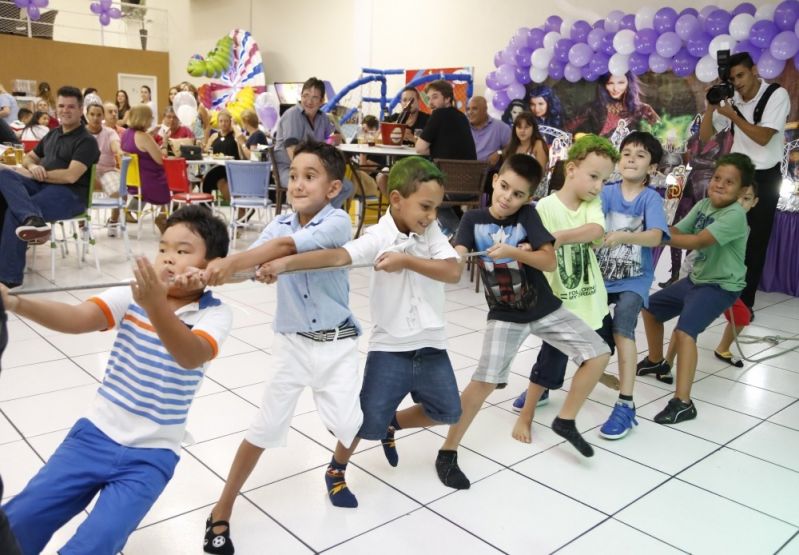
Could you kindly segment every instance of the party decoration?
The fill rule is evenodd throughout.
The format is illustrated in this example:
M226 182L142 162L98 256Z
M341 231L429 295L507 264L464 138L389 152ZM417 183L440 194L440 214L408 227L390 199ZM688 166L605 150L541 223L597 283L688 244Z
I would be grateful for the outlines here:
M656 53L665 58L671 58L677 53L682 45L682 41L676 33L667 31L660 35L660 36L656 42Z
M653 30L653 24L656 11L653 7L644 6L644 7L639 8L635 16L635 26L639 31L647 29Z
M649 28L639 30L635 35L634 42L635 51L640 54L645 55L651 54L655 51L655 47L658 36L657 32Z
M770 54L777 60L787 60L793 57L799 50L799 37L792 31L783 31L776 35L776 36L771 43L769 50Z
M727 33L729 29L729 25L731 20L731 15L726 10L718 9L710 13L704 21L704 29L709 35L714 36Z
M729 33L734 39L739 41L748 39L751 28L755 22L754 16L746 12L735 15L730 22L729 29Z
M717 58L717 54L719 50L731 50L735 47L735 42L733 38L729 35L720 35L712 39L708 47L708 53L715 59Z
M227 70L232 62L233 58L233 39L229 36L224 36L218 40L213 50L208 53L205 58L196 53L189 61L187 69L188 73L194 77L199 77L203 76L208 77L217 78L221 77L223 72Z
M696 78L705 83L710 83L718 77L718 72L717 61L709 55L705 55L696 64L695 72Z
M676 22L678 18L677 12L673 8L665 7L658 10L654 16L653 25L654 28L657 32L662 34L667 32L674 31Z
M98 18L102 26L108 26L112 19L120 19L122 16L120 9L112 6L112 0L101 0L98 2L93 2L90 6L90 11L98 16Z
M779 4L776 8L773 15L773 21L780 30L785 31L792 30L799 18L799 1L795 0L786 0Z
M758 71L761 77L768 79L774 79L780 75L784 69L786 63L785 60L779 60L773 56L769 51L763 51L763 52L757 64Z
M689 40L693 36L702 30L702 25L694 14L682 14L677 20L675 24L675 31L679 38L685 41Z
M613 45L617 53L627 56L631 54L636 50L635 45L635 37L636 35L634 31L630 29L623 29L616 33L613 40Z
M48 0L15 0L14 2L17 7L21 9L26 9L29 20L37 21L40 19L41 13L41 9L48 6Z
M760 20L755 22L751 28L749 41L754 45L760 48L768 48L771 42L778 32L777 26L772 21L766 20Z
M624 76L629 70L629 56L617 53L610 57L608 64L608 68L610 73L615 76Z

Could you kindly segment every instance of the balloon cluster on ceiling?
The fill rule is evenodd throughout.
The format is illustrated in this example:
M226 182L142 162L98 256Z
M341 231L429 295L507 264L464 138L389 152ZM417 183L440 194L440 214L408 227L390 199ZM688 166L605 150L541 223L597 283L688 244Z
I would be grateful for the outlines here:
M772 80L781 74L790 59L799 70L799 0L785 0L777 5L765 4L758 7L746 2L729 11L708 5L700 10L687 8L679 12L670 7L656 8L643 6L634 15L615 10L592 24L585 20L566 20L556 15L548 17L543 27L519 28L505 49L494 55L495 69L485 77L494 109L504 110L512 100L524 98L527 84L531 82L541 83L548 79L576 82L581 80L594 81L604 74L624 75L628 72L639 75L649 71L656 73L671 71L680 78L694 75L702 82L711 82L718 77L716 55L718 50L729 50L733 53L749 52L755 62L762 77Z

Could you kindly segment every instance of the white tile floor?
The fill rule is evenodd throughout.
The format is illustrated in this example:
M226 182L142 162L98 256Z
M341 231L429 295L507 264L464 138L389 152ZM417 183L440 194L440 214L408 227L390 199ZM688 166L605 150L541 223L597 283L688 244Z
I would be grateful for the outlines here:
M651 421L670 396L671 387L647 378L640 378L636 393L640 424L627 438L611 443L596 434L615 400L615 393L598 385L577 421L596 451L594 459L583 459L548 428L565 394L553 391L551 404L537 412L532 446L518 443L509 436L515 416L510 410L512 399L524 386L541 341L527 340L514 363L509 388L492 393L463 442L459 461L474 485L469 491L455 492L441 485L432 466L444 428L402 432L398 437L400 466L390 468L377 445L364 443L352 461L347 480L361 502L357 511L332 508L325 494L322 475L334 442L317 417L311 395L301 397L286 448L267 453L245 486L233 516L233 537L238 553L484 553L674 553L799 553L799 351L737 369L715 360L711 351L721 332L720 321L703 336L694 394L700 418L674 427L659 426ZM235 307L234 331L208 373L187 423L192 442L185 447L173 481L127 543L125 554L200 553L204 523L271 371L275 288L247 283L223 287L217 292ZM95 395L112 337L108 333L68 337L11 316L11 340L0 381L0 467L6 486L4 502L19 491L50 455ZM466 280L447 288L450 352L460 387L467 384L479 357L485 319L484 297ZM114 281L131 275L119 239L107 239L101 231L98 246L103 274L73 259L59 260L59 285ZM763 293L758 295L756 323L748 332L758 335L799 335L799 298ZM368 327L368 274L362 270L352 272L351 306ZM46 551L54 554L85 517L81 513L56 534ZM753 357L775 354L797 343L759 344L745 347ZM146 225L142 241L133 241L134 250L151 255L156 251L153 231ZM87 298L93 291L47 294L48 299L71 302ZM47 286L47 280L37 273L26 275L26 287ZM45 272L49 253L39 251L35 266ZM362 364L368 341L361 340Z

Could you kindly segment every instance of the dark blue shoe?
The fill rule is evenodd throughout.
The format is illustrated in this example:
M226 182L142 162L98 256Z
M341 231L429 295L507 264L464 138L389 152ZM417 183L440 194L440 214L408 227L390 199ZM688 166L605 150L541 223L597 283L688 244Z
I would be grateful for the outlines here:
M613 440L622 438L627 435L632 428L638 424L635 418L636 414L635 408L631 407L621 402L617 402L614 407L612 412L608 419L600 429L599 434L602 438Z
M513 401L512 409L517 413L521 411L525 403L527 390L524 390L518 398ZM542 394L537 403L535 407L541 407L549 403L549 391L547 388Z

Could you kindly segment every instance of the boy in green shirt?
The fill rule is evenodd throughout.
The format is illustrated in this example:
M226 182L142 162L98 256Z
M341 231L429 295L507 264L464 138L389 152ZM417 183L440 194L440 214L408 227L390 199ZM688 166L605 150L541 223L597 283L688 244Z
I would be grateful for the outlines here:
M654 373L659 376L670 373L670 366L663 356L663 322L679 316L672 338L676 345L677 361L677 383L675 397L669 401L667 407L655 416L655 423L672 424L695 418L698 412L689 398L697 363L696 337L712 322L733 305L745 286L746 267L744 261L748 230L745 211L737 201L742 192L753 182L755 168L748 156L736 152L720 157L708 187L707 198L697 203L687 216L670 229L671 238L668 244L676 248L699 251L691 274L650 297L649 307L642 312L646 331L649 353L637 366L638 375Z

